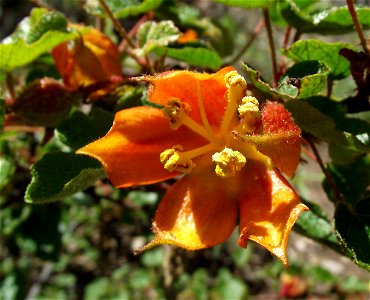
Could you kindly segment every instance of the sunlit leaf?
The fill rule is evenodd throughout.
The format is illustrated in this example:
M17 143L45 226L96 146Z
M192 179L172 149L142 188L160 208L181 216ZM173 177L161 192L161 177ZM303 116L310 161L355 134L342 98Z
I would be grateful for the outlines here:
M333 79L342 79L346 77L350 74L350 65L348 61L343 57L339 54L339 50L345 48L353 49L354 47L350 44L340 42L332 43L328 43L318 40L310 39L312 40L301 40L294 43L291 47L282 50L283 54L297 62L300 62L314 60L320 61L326 64L330 68L329 77Z

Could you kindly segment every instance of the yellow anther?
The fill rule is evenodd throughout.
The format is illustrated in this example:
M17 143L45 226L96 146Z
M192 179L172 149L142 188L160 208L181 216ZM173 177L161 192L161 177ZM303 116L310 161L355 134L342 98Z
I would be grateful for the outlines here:
M218 152L212 155L212 161L216 162L216 166L215 171L217 175L223 178L231 177L235 175L237 171L240 171L242 167L246 164L246 159L243 154L238 151L233 150L225 147L221 152Z
M224 79L226 84L227 89L226 98L228 102L227 108L221 125L220 130L221 134L225 134L229 129L230 124L232 123L236 116L238 107L241 103L243 96L244 98L247 85L245 79L235 71L231 71L225 75Z
M185 113L187 109L185 105L178 99L177 98L173 98L168 101L166 106L163 109L164 116L168 119L169 122L172 129L176 129L183 124L182 123L179 119L180 118L180 114Z
M240 75L239 75L237 71L231 71L226 74L224 78L227 88L234 87L238 85L244 90L246 89L246 82L244 78Z
M183 160L181 156L181 152L184 148L180 145L175 145L174 147L167 149L160 154L160 159L161 163L165 166L163 167L170 172L176 171L184 173L188 173L192 170L195 165L191 159Z
M241 118L248 115L248 117L250 116L255 117L253 118L259 117L260 113L259 108L259 104L258 100L255 97L249 96L242 98L242 104L238 106L238 111Z

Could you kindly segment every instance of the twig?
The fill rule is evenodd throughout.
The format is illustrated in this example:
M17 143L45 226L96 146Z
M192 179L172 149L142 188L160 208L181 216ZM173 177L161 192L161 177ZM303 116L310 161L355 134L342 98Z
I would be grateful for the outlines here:
M327 84L327 97L330 98L332 93L333 87L333 80L329 78L328 77Z
M366 40L364 35L362 27L358 19L358 17L355 9L354 2L353 0L346 0L348 8L352 18L358 34L364 51L367 55L370 55L370 51L367 46Z
M295 34L293 38L293 43L299 40L302 34L302 32L298 29L297 29Z
M126 40L129 46L134 49L136 47L132 41L127 34L125 30L120 23L116 17L115 17L110 9L106 3L105 0L99 0L99 2L102 6L105 12L106 12L113 23L116 29L122 38Z
M317 161L321 169L324 174L328 184L334 193L337 203L342 203L346 205L346 203L343 197L339 191L335 183L330 174L327 170L321 157L315 145L309 138L306 139L313 151Z
M7 72L6 75L6 86L9 93L12 99L12 104L15 101L16 97L15 89L14 84L14 78L11 72Z
M27 300L31 300L36 299L41 289L43 284L48 280L52 272L53 268L53 264L46 262L43 266L43 267L37 278L33 285L32 285L25 298Z
M274 43L272 29L270 19L269 12L268 8L263 8L263 11L264 19L267 31L269 43L270 48L271 56L273 71L273 83L275 87L277 85L278 77L278 71L276 57L275 45Z
M250 47L253 43L260 32L264 26L265 25L264 20L260 20L256 27L255 27L254 31L250 36L246 43L235 56L234 58L233 58L229 61L224 64L226 65L231 65L237 62L241 57Z

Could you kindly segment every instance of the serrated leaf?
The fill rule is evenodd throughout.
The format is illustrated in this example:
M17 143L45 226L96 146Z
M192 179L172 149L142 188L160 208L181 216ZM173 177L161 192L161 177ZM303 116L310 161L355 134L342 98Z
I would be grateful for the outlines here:
M268 7L268 6L276 3L276 1L272 0L255 0L251 1L239 0L213 0L216 2L221 3L227 6L231 6L238 7L246 9L251 9L255 8Z
M286 73L281 79L278 89L272 87L262 79L258 71L255 70L246 64L242 62L242 68L249 82L260 92L264 94L271 99L284 99L286 100L300 98L306 98L318 94L325 85L327 75L329 70L325 65L315 61L310 61L308 62L303 62L292 67Z
M316 204L303 199L302 198L302 202L311 209L305 212L300 215L294 226L294 230L300 234L312 239L331 248L337 252L341 252L340 247L335 234L333 224L329 220L327 216L323 213L320 207Z
M125 18L145 13L149 11L154 10L162 4L163 0L142 0L144 1L134 0L125 1L119 0L106 0L106 3L113 13L115 17L120 18ZM87 0L85 6L88 12L93 15L101 17L108 17L103 9L96 0Z
M99 108L93 108L89 115L85 115L83 112L76 111L65 121L57 127L56 131L56 135L59 140L70 147L76 150L93 141L100 138L106 134L112 125L114 117L111 113Z
M32 44L28 44L23 40L19 39L12 43L8 44L1 44L0 47L0 68L9 71L17 67L22 66L31 62L44 53L61 43L76 38L79 34L76 32L68 32L52 31L48 31L38 40Z
M341 34L355 30L352 18L350 14L347 6L341 7L333 7L329 9L320 11L320 12L310 15L299 9L297 5L291 0L286 0L284 6L282 4L281 13L290 26L297 28L300 32L305 33L337 34ZM370 8L366 7L357 7L356 10L358 18L364 29L370 28Z
M67 26L67 20L60 12L50 12L42 8L36 8L31 11L30 16L21 21L14 33L10 36L3 40L0 46L0 69L11 70L16 67L24 65L32 61L45 52L62 42L76 38L79 35L75 32L68 32L66 28Z
M201 47L190 47L186 46L181 48L169 47L157 47L153 49L153 52L159 55L165 55L172 58L185 62L190 65L203 67L208 68L215 70L219 68L222 64L222 60L218 54L214 51L210 49Z
M174 24L172 21L162 21L158 23L153 21L143 23L138 30L137 35L139 45L140 49L135 50L137 54L142 55L148 54L150 52L156 47L162 46L166 46L172 42L176 42L180 35L180 31Z
M289 110L298 126L304 131L311 134L316 137L321 139L329 143L332 143L344 146L350 146L357 147L359 140L356 141L356 137L349 133L338 130L336 122L330 117L321 112L303 100L291 100L286 103L285 107Z
M283 54L297 62L301 62L305 61L314 60L320 61L326 64L330 68L329 77L332 79L342 79L346 77L350 74L350 62L339 54L340 49L347 48L354 49L353 45L340 42L334 43L328 43L318 40L310 39L312 40L301 40L294 43L290 48L284 49L282 51Z
M338 236L342 246L348 251L348 255L357 265L370 271L370 198L366 198L357 204L354 211L346 205L341 203L337 205L335 213L335 223Z
M92 185L98 180L106 176L104 170L99 162L89 157L72 153L56 152L51 152L46 154L35 164L31 168L32 180L27 188L25 196L25 200L27 203L40 204L58 200L62 198L83 190Z
M349 204L350 203L354 207L360 202L364 200L370 198L370 192L368 189L370 186L370 156L366 156L357 160L353 163L349 165L339 165L331 163L327 165L327 170L330 174L340 192ZM328 195L335 203L336 199L332 193L328 193Z
M302 61L289 68L281 79L279 83L278 91L289 95L293 98L300 98L298 99L307 98L316 95L322 91L325 86L327 81L327 77L329 70L327 66L317 61Z

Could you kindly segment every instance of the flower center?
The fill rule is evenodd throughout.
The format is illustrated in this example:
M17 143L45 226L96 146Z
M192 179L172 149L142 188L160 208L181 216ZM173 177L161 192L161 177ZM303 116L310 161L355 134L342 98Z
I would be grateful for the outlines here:
M259 153L251 143L246 143L240 139L236 139L234 132L245 134L252 134L255 128L256 120L260 117L259 104L256 98L249 96L245 98L246 84L245 79L235 71L231 71L225 75L225 83L227 88L226 97L228 102L222 122L216 134L214 132L207 118L202 97L200 91L200 85L197 81L197 96L202 125L187 116L190 108L179 99L175 98L170 99L163 110L164 116L168 119L170 127L175 130L184 125L210 142L206 145L187 151L183 151L182 145L176 145L171 148L164 150L160 155L160 161L169 172L176 171L184 173L190 173L195 166L193 159L200 156L209 154L215 164L215 173L220 177L225 178L233 176L244 167L247 161L246 157L259 157ZM240 151L231 148L236 148Z

